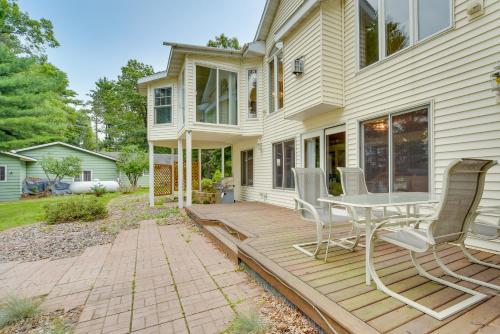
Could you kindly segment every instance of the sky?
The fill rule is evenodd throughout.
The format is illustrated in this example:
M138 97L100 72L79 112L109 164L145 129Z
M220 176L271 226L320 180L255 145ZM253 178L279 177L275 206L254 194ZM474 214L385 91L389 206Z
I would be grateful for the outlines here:
M203 45L222 32L231 37L236 36L242 44L253 40L266 0L76 0L18 0L21 9L36 19L45 18L52 21L56 38L61 43L60 47L47 50L49 61L68 74L71 89L75 90L81 100L87 100L89 91L94 88L94 83L101 77L115 79L120 72L120 68L131 58L153 66L155 71L165 70L168 60L169 49L161 44L166 41Z

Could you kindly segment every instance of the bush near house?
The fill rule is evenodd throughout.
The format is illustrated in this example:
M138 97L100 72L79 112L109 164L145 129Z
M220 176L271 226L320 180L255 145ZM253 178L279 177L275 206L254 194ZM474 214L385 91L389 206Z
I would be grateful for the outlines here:
M74 221L91 221L101 219L106 217L108 212L105 203L92 197L82 195L72 197L64 198L45 205L44 207L45 215L45 220L47 224L55 224Z

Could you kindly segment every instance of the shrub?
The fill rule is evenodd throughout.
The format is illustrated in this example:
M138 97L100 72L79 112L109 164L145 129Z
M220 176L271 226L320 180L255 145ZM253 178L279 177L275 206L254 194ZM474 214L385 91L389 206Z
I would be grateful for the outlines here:
M9 297L5 302L0 308L0 329L6 326L21 320L30 318L36 316L40 311L40 302L41 301L29 298Z
M213 175L212 178L213 183L217 183L221 181L223 177L222 178L222 174L220 170L216 170Z
M208 192L212 193L215 192L214 183L212 179L203 178L201 182L202 187L202 191L204 192Z
M44 206L45 216L45 221L49 224L54 224L75 221L91 221L103 218L107 216L107 209L105 205L102 201L81 195L61 199L51 203L49 203Z
M96 197L100 197L104 195L107 191L105 187L101 184L96 184L95 186L91 187L91 191Z
M264 320L260 318L259 314L256 310L252 310L244 313L238 313L235 318L226 332L230 333L239 334L263 334L267 332L268 327Z

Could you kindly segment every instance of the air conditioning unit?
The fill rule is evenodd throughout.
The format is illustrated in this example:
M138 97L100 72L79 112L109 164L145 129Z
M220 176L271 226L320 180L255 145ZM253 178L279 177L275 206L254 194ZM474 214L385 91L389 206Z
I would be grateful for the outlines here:
M293 71L293 75L294 73L297 77L298 76L304 73L304 65L305 67L304 57L299 57L294 60L292 65Z

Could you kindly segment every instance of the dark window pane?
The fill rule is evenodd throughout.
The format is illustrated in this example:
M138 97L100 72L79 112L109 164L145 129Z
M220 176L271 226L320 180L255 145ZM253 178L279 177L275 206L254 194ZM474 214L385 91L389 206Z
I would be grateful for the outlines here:
M274 72L274 60L272 60L269 64L268 68L269 74L269 113L273 113L275 110L275 93Z
M166 106L162 107L155 107L155 116L156 124L171 123L171 106Z
M389 166L388 159L388 122L387 118L364 122L363 125L363 156L365 176L368 189L371 192L377 193L382 192L388 192L388 170Z
M304 141L305 147L305 167L308 168L319 168L320 166L320 137L315 137L313 138L309 138Z
M273 146L274 166L273 164L274 172L274 181L273 186L277 188L279 188L283 187L283 167L284 163L283 158L283 144L281 143L280 143L273 144Z
M6 179L6 167L4 166L0 166L0 181L5 181Z
M248 73L248 83L247 81L248 89L247 93L248 95L248 117L251 118L256 118L257 116L257 70L249 70Z
M359 0L359 57L360 67L362 68L379 60L378 33L378 0Z
M249 150L248 152L247 150L247 181L248 179L247 185L249 186L253 186L253 150Z
M217 122L217 70L201 66L196 66L196 121L200 122L215 123Z
M450 0L418 0L418 39L421 40L451 25L450 8Z
M409 1L393 0L385 0L385 21L386 55L390 55L408 46L410 41L409 36Z
M91 171L83 171L83 181L87 182L92 181L91 178Z
M417 111L396 115L392 117L393 145L392 157L393 161L393 191L427 192L429 181L428 156L428 110L425 108Z
M326 136L327 158L327 173L328 181L329 193L333 195L338 195L342 194L342 189L340 177L337 167L345 167L345 140L346 136L344 131L332 134Z
M278 74L277 78L278 88L278 109L279 109L283 108L284 104L284 86L283 65L283 60L281 55L277 56L278 62L278 66L277 70Z
M242 186L246 186L247 184L247 153L246 151L242 151L241 154L241 184Z
M237 74L233 72L223 71L225 70L219 70L219 123L224 124L237 125Z
M294 180L292 170L295 166L295 143L292 139L292 141L288 141L284 143L284 183L283 188L294 188Z

